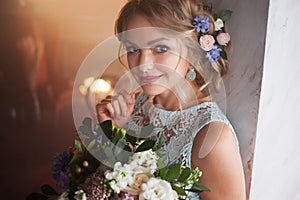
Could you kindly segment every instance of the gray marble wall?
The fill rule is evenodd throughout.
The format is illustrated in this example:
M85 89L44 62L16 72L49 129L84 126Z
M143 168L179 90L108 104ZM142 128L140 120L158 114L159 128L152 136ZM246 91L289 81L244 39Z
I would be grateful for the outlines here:
M300 182L300 155L299 143L300 139L300 108L299 104L300 100L300 59L299 52L300 43L298 38L300 34L299 20L300 0L287 0L283 1L275 0L270 0L269 14L267 32L265 56L260 103L254 159L253 170L253 178L250 197L251 200L300 200L300 192L299 188Z
M242 1L236 0L215 0L213 3L213 9L217 11L224 9L228 9L234 11L231 18L226 25L231 36L233 49L232 54L232 64L228 75L225 81L225 86L227 94L227 110L226 112L236 131L240 144L241 153L245 172L247 191L247 197L249 194L251 179L253 156L255 141L259 104L259 99L261 87L262 74L266 31L268 12L269 0L246 0Z

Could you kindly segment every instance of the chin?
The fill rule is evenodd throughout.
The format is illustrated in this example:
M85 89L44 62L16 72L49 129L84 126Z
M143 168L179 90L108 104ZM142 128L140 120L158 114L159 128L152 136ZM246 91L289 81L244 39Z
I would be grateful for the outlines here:
M143 91L146 95L151 96L155 96L160 94L164 92L165 90L166 92L166 88L158 85L146 85L142 86Z

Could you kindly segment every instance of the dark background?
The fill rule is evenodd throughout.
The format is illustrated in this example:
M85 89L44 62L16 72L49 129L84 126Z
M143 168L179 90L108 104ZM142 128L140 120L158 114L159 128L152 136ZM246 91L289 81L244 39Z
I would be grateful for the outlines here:
M0 193L1 199L24 199L30 192L39 192L39 187L46 182L55 187L55 183L52 178L51 169L53 159L56 154L66 150L73 144L76 134L72 113L72 89L75 76L80 64L92 49L101 41L113 34L113 22L118 11L122 5L121 1L108 2L103 0L98 1L92 0L85 1L79 0L74 1L62 0L30 0L26 1L10 0L1 0L0 5L0 124L0 164Z

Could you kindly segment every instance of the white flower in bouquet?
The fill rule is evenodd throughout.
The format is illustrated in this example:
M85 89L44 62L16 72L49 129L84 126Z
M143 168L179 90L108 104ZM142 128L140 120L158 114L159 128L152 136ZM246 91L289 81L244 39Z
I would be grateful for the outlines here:
M131 157L129 163L132 167L135 173L140 173L138 172L144 173L148 173L152 174L156 171L157 167L157 162L159 158L157 154L150 149L151 150L136 153Z
M152 178L149 179L147 183L142 184L141 190L142 189L141 193L139 195L139 200L171 200L178 199L178 195L177 194L172 188L169 182L168 182L164 180L152 177Z
M85 192L83 190L79 190L75 192L75 194L74 199L77 200L87 200L87 198Z
M62 193L58 198L58 200L69 200L68 196L68 192L66 191Z
M133 171L131 166L127 164L124 164L124 167L120 162L116 162L114 166L114 171L106 171L105 173L105 177L106 179L111 181L110 184L111 188L117 192L118 193L128 185L133 183Z
M125 192L127 192L134 195L139 195L139 194L142 190L141 188L142 184L147 183L150 178L154 176L151 174L138 173L134 175L134 182L126 187L126 188L122 190Z

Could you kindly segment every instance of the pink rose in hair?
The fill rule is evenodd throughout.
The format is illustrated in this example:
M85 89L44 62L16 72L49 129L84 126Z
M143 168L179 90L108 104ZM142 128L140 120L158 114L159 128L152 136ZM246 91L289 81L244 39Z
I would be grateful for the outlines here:
M227 33L221 33L216 37L218 38L216 38L219 44L223 46L226 46L230 40L230 35Z
M204 35L200 37L199 42L202 49L206 51L210 51L212 49L215 42L215 40L213 36L209 35Z

